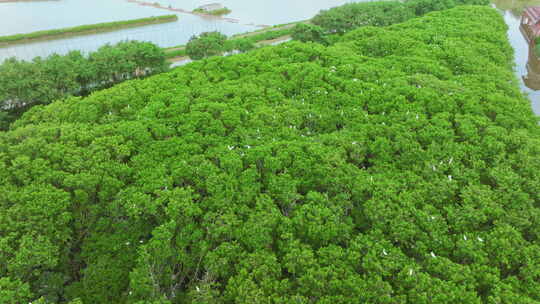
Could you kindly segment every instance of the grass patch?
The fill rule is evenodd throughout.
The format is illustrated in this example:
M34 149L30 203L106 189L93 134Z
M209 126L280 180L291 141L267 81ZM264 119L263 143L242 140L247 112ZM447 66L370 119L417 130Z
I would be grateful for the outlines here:
M226 8L219 9L211 11L206 11L202 9L198 8L192 11L195 13L199 13L211 15L217 16L221 16L229 14L232 12L230 9Z
M165 50L165 58L168 59L179 57L187 56L186 50L184 49L178 49L180 50L168 51Z
M56 39L67 36L78 35L114 30L131 27L176 21L179 17L176 15L165 15L163 16L152 17L121 21L102 23L58 29L39 31L23 34L18 34L0 37L0 46L5 46L14 43L29 42L27 41L37 40Z

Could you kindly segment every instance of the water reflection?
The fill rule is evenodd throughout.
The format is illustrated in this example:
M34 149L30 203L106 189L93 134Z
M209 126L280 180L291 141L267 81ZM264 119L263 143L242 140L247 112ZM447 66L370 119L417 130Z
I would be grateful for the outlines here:
M523 11L525 7L540 5L540 0L492 0L492 3L499 9L507 12L518 18L520 18Z
M540 5L540 0L494 0L493 2L496 7L502 11L505 22L508 26L508 38L510 43L514 49L515 57L515 65L514 70L520 82L520 88L530 99L533 111L540 116L540 63L534 52L534 46L530 44L520 29L521 23L521 15L525 7Z

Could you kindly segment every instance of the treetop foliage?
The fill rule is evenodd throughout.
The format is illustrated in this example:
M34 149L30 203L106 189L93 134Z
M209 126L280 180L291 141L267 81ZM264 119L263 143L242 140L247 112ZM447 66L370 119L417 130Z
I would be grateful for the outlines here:
M125 80L159 73L169 70L163 50L150 42L126 41L112 45L104 45L96 51L85 55L78 51L72 51L65 55L54 54L45 58L37 57L30 61L19 60L15 58L11 58L0 64L0 130L6 128L3 124L9 120L6 112L1 110L8 110L12 114L23 110L36 104L47 104L53 101L76 95L86 95L93 91L109 87Z
M219 55L223 52L224 46L227 39L227 36L219 32L216 31L212 32L207 32L203 33L198 36L193 36L190 40L186 45L186 52L189 57L194 60L197 60L212 56Z
M327 10L323 10L312 19L313 24L318 25L328 32L341 34L362 26L386 26L403 22L415 17L422 16L428 12L449 9L459 5L485 5L489 4L490 0L408 0L406 1L386 1L364 2L355 2L347 4Z
M512 72L512 50L507 40L505 24L497 11L488 7L462 6L384 28L364 27L342 36L335 45L292 42L235 56L210 58L143 80L131 80L84 98L76 97L31 109L6 132L0 133L0 302L87 303L415 303L538 303L540 298L540 134L537 121Z

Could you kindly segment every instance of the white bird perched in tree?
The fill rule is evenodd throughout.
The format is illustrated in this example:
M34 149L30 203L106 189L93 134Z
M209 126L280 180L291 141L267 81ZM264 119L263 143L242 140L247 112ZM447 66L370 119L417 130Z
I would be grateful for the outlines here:
M467 240L467 236L465 235L464 234L463 238L466 242Z
M433 251L429 254L434 258L436 258L436 256L434 252Z
M384 256L388 255L388 254L384 248L383 251L383 255L386 255Z
M199 292L200 292L200 289L197 285L196 287L196 291Z
M449 181L452 181L452 177L453 176L449 175L448 176Z

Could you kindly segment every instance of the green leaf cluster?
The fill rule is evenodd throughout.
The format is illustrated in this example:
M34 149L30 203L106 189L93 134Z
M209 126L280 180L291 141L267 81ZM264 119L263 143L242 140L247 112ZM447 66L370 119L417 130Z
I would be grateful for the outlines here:
M364 27L344 35L332 46L295 41L234 56L205 59L143 80L131 80L83 98L75 97L32 108L6 132L0 134L0 303L25 303L39 299L44 303L298 303L454 304L540 303L540 128L527 99L520 93L512 68L513 51L506 38L506 26L499 12L489 7L461 6L384 28Z
M149 42L126 41L113 45L106 45L86 56L79 51L72 51L65 55L54 54L45 58L37 57L30 61L19 60L14 57L4 61L0 66L0 109L8 111L0 115L0 128L4 127L11 119L8 114L17 117L26 109L36 104L47 104L53 101L75 95L86 95L93 91L108 87L128 79L136 78L166 71L168 67L163 50Z
M310 24L298 23L292 30L292 39L297 40L303 42L312 42L324 44L328 44L328 39L324 30L319 26Z
M227 39L227 36L219 32L215 31L213 32L205 32L197 36L192 36L188 43L186 45L186 52L188 56L194 60L197 60L216 55L221 55L224 50L224 46Z
M341 34L362 26L386 26L403 22L412 18L424 15L429 12L448 9L460 5L485 5L489 4L489 0L408 0L406 1L387 1L365 2L355 2L347 4L327 10L323 10L312 19L312 23L321 27L327 32Z

